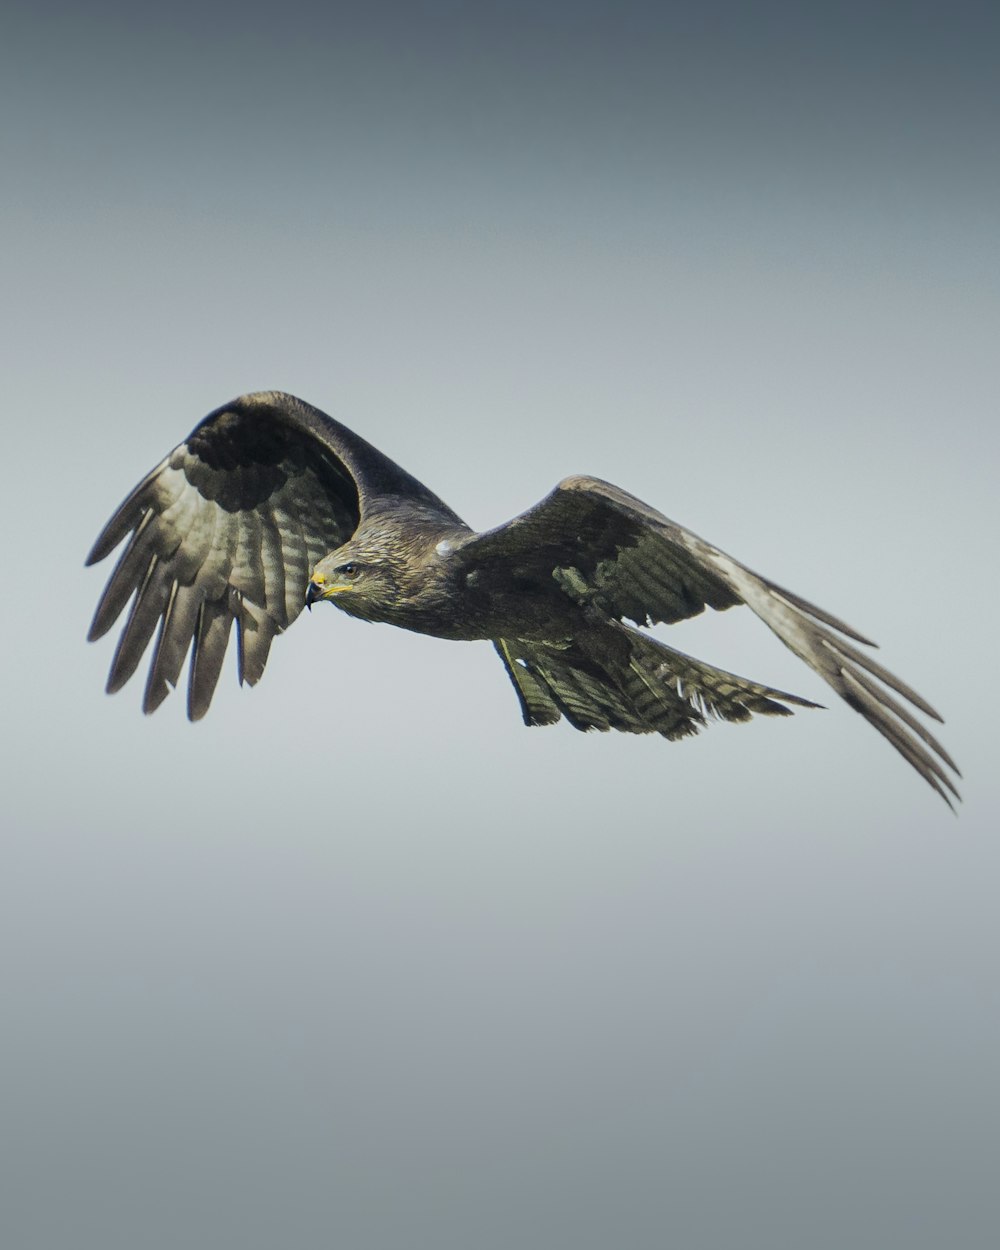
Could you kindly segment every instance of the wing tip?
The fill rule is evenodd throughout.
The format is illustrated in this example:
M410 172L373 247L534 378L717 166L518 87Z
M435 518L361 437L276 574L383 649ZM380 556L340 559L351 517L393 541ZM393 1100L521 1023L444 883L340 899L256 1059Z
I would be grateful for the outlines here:
M90 567L104 560L121 542L128 530L118 533L110 532L110 526L106 526L100 533L88 552L84 561L84 567Z

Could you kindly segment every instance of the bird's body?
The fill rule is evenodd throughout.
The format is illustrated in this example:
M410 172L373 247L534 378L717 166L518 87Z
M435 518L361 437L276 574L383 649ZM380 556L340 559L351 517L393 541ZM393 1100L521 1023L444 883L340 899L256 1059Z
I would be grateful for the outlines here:
M372 589L366 595L338 594L332 601L350 615L453 641L489 640L507 636L536 640L569 638L583 623L583 612L565 595L551 576L541 578L533 571L495 562L467 562L463 550L479 536L472 529L427 517L426 512L403 503L363 524L348 544L319 563L334 567L354 560L366 568L379 567L391 592L383 595Z
M503 526L478 534L423 485L346 427L292 396L271 391L242 397L211 414L126 499L97 540L87 563L101 559L130 536L96 611L90 637L100 637L133 600L111 668L109 692L128 681L158 627L143 708L152 712L176 683L189 649L188 714L194 720L208 711L233 623L237 626L239 677L253 685L263 672L271 642L309 604L328 598L350 615L447 639L492 641L513 683L526 724L551 724L564 716L574 727L682 737L697 731L709 715L740 722L755 713L787 715L787 703L816 707L809 701L736 676L682 654L633 626L683 620L704 611L747 603L782 640L874 725L946 801L957 792L947 770L958 770L924 725L884 688L893 690L930 718L941 719L920 696L846 641L868 642L842 622L755 573L621 489L591 477L568 478L536 506Z

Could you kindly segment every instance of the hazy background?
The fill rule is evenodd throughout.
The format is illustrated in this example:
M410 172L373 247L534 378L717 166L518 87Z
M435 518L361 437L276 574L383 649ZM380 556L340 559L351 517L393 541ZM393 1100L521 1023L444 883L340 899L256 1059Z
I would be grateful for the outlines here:
M0 1240L12 1250L165 1250L175 1248L843 1250L1000 1245L1000 1057L996 684L1000 142L995 5L415 4L238 8L6 6L0 41L4 439L3 781ZM509 683L488 645L447 645L317 610L276 643L263 684L240 692L231 658L208 720L190 727L178 696L147 721L138 680L113 700L101 693L114 640L87 647L84 634L109 567L82 569L94 535L131 485L215 405L259 387L292 390L361 431L482 527L521 511L570 471L606 476L881 641L885 662L941 707L968 798L958 818L844 705L782 721L716 727L686 744L523 728ZM734 612L677 629L671 639L711 661L824 701L828 690L752 618Z

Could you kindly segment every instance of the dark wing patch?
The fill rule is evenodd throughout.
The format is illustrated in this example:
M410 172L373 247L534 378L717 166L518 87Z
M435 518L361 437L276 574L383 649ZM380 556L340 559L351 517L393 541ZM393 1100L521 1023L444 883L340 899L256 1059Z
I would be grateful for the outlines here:
M672 534L649 524L654 519L673 529L672 524L625 492L593 478L570 478L536 506L505 525L480 535L462 548L462 557L480 569L500 562L527 582L542 576L554 578L567 595L611 618L631 620L638 624L673 623L700 614L707 606L722 610L742 601L717 573L675 541Z
M947 769L960 776L957 766L929 731L883 687L890 688L928 717L940 721L940 715L912 689L851 644L875 645L836 617L762 577L620 488L591 477L568 478L539 504L507 524L477 537L462 547L461 558L473 569L490 570L494 582L515 578L540 582L553 577L564 593L595 618L628 619L640 624L678 621L698 614L707 606L720 609L747 604L783 642L821 676L850 706L863 715L947 803L959 794Z
M239 401L211 416L142 481L105 526L86 562L103 560L125 537L129 539L98 605L89 636L94 640L108 631L132 599L132 605L111 665L108 692L118 690L134 673L153 636L157 632L143 703L144 712L154 711L178 680L186 655L191 652L187 714L196 720L207 711L219 676L233 622L237 627L240 680L254 685L264 670L271 642L302 610L310 570L321 557L346 542L357 526L360 508L358 484L337 450L334 436L324 440L316 431L282 421L273 404L266 406Z

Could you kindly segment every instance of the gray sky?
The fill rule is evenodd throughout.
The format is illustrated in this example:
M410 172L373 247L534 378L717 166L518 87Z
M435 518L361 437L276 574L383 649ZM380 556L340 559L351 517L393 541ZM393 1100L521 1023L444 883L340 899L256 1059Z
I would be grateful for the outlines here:
M135 13L107 6L13 13L0 43L4 242L0 288L6 404L3 832L0 899L3 1244L14 1250L166 1250L173 1247L538 1250L992 1248L1000 1238L996 731L990 715L996 632L998 241L997 27L986 6L646 6L373 5ZM139 681L111 700L101 693L114 642L82 641L109 566L84 571L85 551L120 498L210 408L260 387L291 390L348 423L430 485L473 525L489 526L527 507L570 471L605 476L879 640L882 659L946 714L942 738L967 774L959 819L843 704L782 721L715 727L685 744L521 726L513 691L488 645L443 644L318 609L277 642L262 685L239 691L231 658L207 720L191 727L178 696L145 720ZM722 666L826 702L828 690L751 617L732 612L669 630L670 642Z

